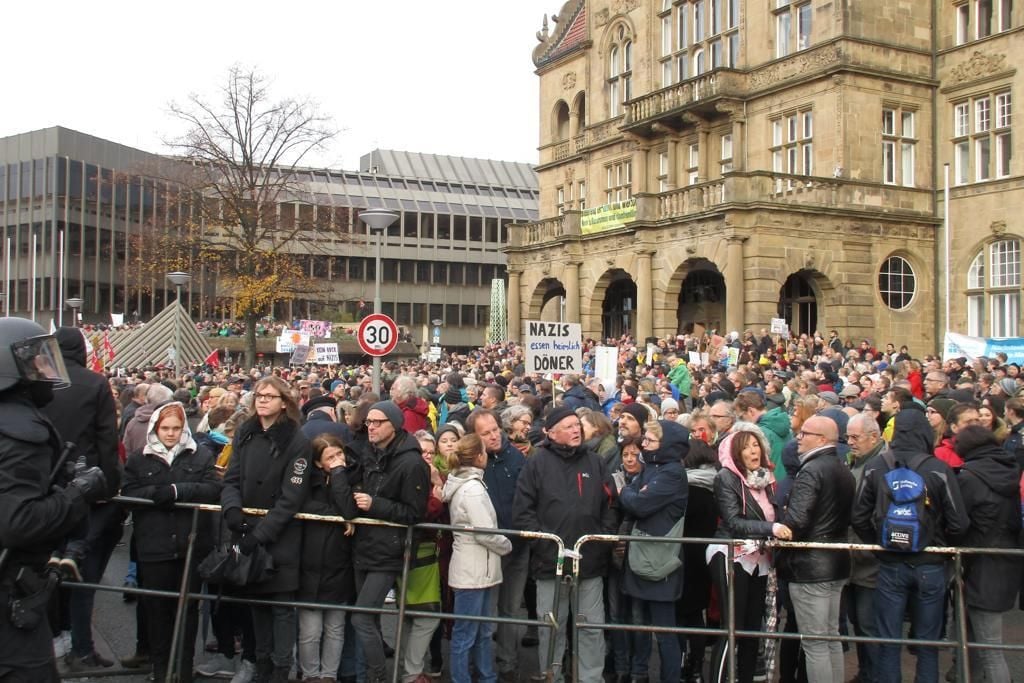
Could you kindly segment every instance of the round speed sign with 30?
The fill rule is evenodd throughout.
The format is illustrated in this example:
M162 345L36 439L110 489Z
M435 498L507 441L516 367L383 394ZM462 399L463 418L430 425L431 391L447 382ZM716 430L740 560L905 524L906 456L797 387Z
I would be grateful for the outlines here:
M396 323L387 315L376 313L368 316L361 321L357 333L357 340L362 351L371 356L386 356L394 350L398 342L398 329Z

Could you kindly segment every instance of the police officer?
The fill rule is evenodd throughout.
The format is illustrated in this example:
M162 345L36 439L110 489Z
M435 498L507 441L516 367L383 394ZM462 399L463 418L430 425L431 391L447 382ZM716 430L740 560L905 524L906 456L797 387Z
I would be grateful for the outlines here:
M105 494L105 477L98 467L79 466L73 475L56 480L65 486L51 487L51 475L61 455L61 441L50 423L38 411L52 399L54 389L68 385L68 376L55 338L33 322L17 318L0 318L0 549L0 683L59 680L53 655L52 635L45 608L55 581L42 575L51 553L60 543L62 537L88 514L89 505Z

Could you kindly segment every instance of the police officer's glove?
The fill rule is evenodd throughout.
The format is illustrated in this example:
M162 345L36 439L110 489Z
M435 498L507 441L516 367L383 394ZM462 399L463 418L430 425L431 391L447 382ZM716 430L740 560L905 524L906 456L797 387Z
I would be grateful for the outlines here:
M93 503L103 499L106 495L106 480L102 470L98 467L88 467L76 472L75 478L70 482L70 486L78 489L88 503Z
M228 529L237 533L241 533L246 525L244 516L240 508L229 508L223 512L224 521Z
M241 538L238 544L239 545L239 549L242 554L247 556L252 554L256 547L259 543L255 535L250 533Z

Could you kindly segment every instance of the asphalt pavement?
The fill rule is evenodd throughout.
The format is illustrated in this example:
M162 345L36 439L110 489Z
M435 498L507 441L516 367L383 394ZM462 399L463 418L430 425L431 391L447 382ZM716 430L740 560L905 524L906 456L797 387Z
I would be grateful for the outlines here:
M136 640L135 615L136 605L124 602L120 592L98 591L95 602L94 617L94 639L98 653L116 662L135 653ZM103 584L121 588L127 568L130 526L126 528L124 543L116 547L103 580ZM107 679L125 683L145 683L148 679L148 671L126 669L117 663L112 667L96 675L68 677L69 681L99 681ZM1006 614L1004 628L1005 643L1024 644L1024 613L1015 609ZM521 674L520 681L528 682L531 675L538 672L537 648L520 649ZM1008 653L1007 658L1013 680L1024 681L1024 653ZM854 678L857 668L853 646L846 656L846 669L847 681ZM393 643L395 617L386 617L381 621L385 639ZM905 649L903 659L904 678L912 680L915 660ZM206 653L202 645L204 633L202 619L196 658L197 665L213 655ZM948 651L940 654L940 676L952 667L952 654ZM448 682L447 670L442 681ZM66 673L64 666L60 664L61 673ZM447 641L445 641L445 656L447 656ZM197 676L196 681L207 680ZM1018 577L1006 577L1015 581Z

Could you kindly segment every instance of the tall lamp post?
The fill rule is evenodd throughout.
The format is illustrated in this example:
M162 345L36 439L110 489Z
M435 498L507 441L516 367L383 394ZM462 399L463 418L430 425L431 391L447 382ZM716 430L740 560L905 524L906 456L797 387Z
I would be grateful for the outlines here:
M65 300L66 305L72 309L73 319L73 327L78 327L79 323L79 310L84 303L82 298L72 297Z
M376 237L376 252L375 285L373 307L373 313L381 313L381 308L380 286L381 280L381 249L383 232L400 217L396 212L385 209L372 208L360 212L359 217ZM381 387L381 356L373 356L372 391L380 397Z
M190 282L192 278L190 274L180 271L176 271L167 274L167 280L171 282L176 288L176 304L180 306L182 293L182 288ZM174 337L174 366L176 375L180 369L181 347L181 324L180 315L175 314Z

